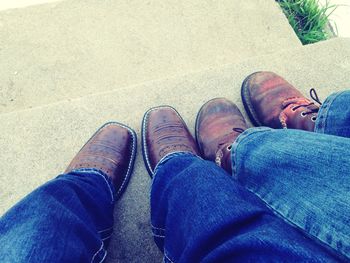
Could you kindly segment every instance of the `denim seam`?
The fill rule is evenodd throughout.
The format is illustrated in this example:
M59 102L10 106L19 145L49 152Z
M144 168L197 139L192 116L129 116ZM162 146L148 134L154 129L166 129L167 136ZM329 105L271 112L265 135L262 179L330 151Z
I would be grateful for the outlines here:
M112 203L114 203L114 199L113 192L110 185L109 184L107 180L104 176L101 175L105 181L108 187L110 192L111 198Z
M91 260L91 262L94 262L95 257L97 256L99 252L103 250L104 243L102 242L100 247L97 251L93 256ZM107 252L106 254L106 250L104 256L100 262L102 262L106 256Z
M151 224L151 227L154 229L158 230L165 231L165 229L156 227Z
M154 227L151 223L152 235L155 237L165 238L165 233L166 233L165 229L156 227Z
M109 184L109 183L106 178L104 174L100 174L99 173L100 177L101 175L107 185L110 192L111 198L112 203L114 203L114 199L113 192L110 185Z
M165 236L161 235L158 235L153 233L151 234L155 237L157 237L165 239Z
M106 237L101 239L102 240L104 241L110 238L112 238L110 237L114 234L113 233L111 234L110 235Z
M165 231L166 233L165 229L161 228L155 227L151 224L152 235L155 237L164 238L165 238Z
M106 232L112 230L113 230L113 226L111 227L110 227L106 229L98 231L98 233L101 233Z
M107 255L107 251L105 250L104 252L104 256L102 258L99 263L103 262L105 259Z
M102 233L101 235L99 232L100 237L102 240L106 238L107 238L113 234L113 232L107 232L104 234Z
M329 96L323 104L322 104L320 109L318 115L315 125L314 131L318 133L324 133L324 131L326 127L326 123L330 107L338 97L340 95L344 93L346 91L335 93Z
M165 250L164 251L164 257L170 261L172 263L173 263L175 262L171 260L167 254Z

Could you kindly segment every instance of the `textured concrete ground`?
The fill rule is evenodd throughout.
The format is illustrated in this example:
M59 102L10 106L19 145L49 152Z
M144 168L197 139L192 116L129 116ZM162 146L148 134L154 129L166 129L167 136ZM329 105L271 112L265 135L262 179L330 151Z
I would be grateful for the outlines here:
M140 139L140 125L143 114L149 107L161 104L169 104L177 108L193 131L195 116L201 105L211 98L223 96L235 101L243 111L240 99L240 86L246 75L259 70L272 70L283 76L306 94L311 87L317 89L321 100L333 92L350 88L350 39L339 39L250 59L240 63L228 65L217 69L151 82L72 100L18 112L14 112L0 115L0 121L2 128L0 135L0 147L2 151L0 158L0 190L1 196L0 213L2 213L25 195L41 184L62 172L75 154L96 129L106 121L115 120L128 124L136 130ZM108 262L156 262L161 260L161 255L152 241L149 220L149 197L150 179L143 164L140 145L134 172L130 184L115 210L115 229L109 249Z
M0 113L44 105L64 99L71 99L94 93L136 84L142 82L214 67L259 55L272 53L279 50L301 45L275 1L257 0L240 1L166 0L134 1L126 0L70 0L54 3L0 12Z

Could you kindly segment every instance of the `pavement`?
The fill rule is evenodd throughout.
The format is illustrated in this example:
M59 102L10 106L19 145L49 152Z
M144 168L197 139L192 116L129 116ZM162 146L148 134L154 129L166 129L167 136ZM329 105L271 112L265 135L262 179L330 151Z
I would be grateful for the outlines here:
M0 13L0 113L15 111L71 99L141 83L147 81L212 68L263 54L271 54L278 50L301 46L300 42L290 27L286 18L274 1L258 0L241 1L165 0L136 1L122 0L109 1L92 0L67 0L24 8L7 10Z
M331 14L329 18L331 23L334 28L337 28L339 38L340 37L350 37L350 0L319 0L319 4L322 6L326 5L327 3L331 5L338 5L337 9ZM0 3L0 11L5 10L17 8L21 8L29 6L41 4L54 2L58 2L60 0L2 0Z

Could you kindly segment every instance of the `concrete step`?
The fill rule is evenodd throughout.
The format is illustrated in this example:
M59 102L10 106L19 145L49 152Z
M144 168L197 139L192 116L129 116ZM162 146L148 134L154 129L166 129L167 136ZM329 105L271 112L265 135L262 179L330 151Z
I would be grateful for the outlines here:
M236 103L244 111L240 98L240 86L244 78L251 73L260 70L271 70L283 76L306 94L311 87L317 89L321 100L332 92L350 88L350 39L338 38L320 43L251 59L243 62L193 74L151 82L72 100L57 103L23 111L0 114L1 131L0 138L1 153L0 158L0 190L1 196L0 213L2 213L30 191L63 171L75 154L96 129L105 122L115 120L129 125L135 129L139 137L138 152L134 173L125 194L115 207L115 229L109 251L108 262L139 262L141 257L143 262L157 262L161 256L152 240L149 221L149 199L150 180L143 163L140 142L140 127L143 114L149 107L165 104L171 105L178 109L193 132L196 113L204 102L215 97L227 97Z
M278 50L302 46L275 1L257 0L242 1L164 0L139 1L119 0L71 0L20 9L3 11L0 16L0 112L7 112L34 107L98 92L112 90L118 87L128 86L147 81L214 67L259 55L272 53Z

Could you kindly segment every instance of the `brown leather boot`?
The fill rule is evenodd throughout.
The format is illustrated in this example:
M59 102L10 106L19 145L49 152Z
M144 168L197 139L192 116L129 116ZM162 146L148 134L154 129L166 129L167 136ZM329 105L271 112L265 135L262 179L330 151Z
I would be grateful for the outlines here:
M170 153L183 151L192 153L196 155L199 155L196 144L184 121L176 110L169 106L161 106L152 108L145 113L142 124L142 137L143 155L146 167L151 177L153 177L155 167L163 157Z
M313 131L319 108L315 103L306 98L295 88L283 78L272 72L257 72L248 76L244 81L242 85L241 94L245 109L254 125L259 126L266 126L274 128L286 128L299 129ZM310 89L310 94L313 99L320 104L321 104L314 89Z
M216 98L205 103L201 108L197 116L196 123L196 139L201 153L204 158L215 162L219 166L223 168L231 174L231 160L230 156L232 144L239 135L241 133L248 127L243 116L237 106L230 101L224 98Z
M83 168L94 168L100 170L109 176L116 189L117 197L118 199L126 187L133 169L136 152L137 140L135 132L130 128L122 124L114 122L110 122L101 127L89 140L81 149L72 161L64 173L67 173L73 170Z

